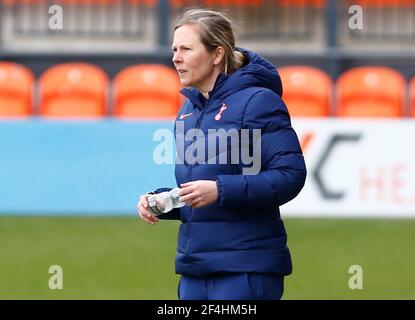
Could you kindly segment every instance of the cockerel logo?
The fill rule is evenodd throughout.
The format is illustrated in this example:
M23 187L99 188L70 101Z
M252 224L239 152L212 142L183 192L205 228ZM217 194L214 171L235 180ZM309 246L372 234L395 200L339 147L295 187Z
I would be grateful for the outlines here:
M219 112L215 117L215 120L218 121L221 119L222 115L223 112L227 109L227 105L224 103L223 102Z

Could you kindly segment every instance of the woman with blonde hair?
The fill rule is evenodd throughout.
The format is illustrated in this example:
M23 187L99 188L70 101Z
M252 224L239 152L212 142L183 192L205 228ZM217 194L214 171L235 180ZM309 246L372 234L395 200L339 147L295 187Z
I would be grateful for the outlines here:
M176 142L183 141L185 153L178 150L178 159L175 171L181 201L187 205L156 216L147 201L148 194L141 196L138 211L141 218L152 224L162 219L180 219L182 223L179 230L176 260L176 273L181 275L178 291L180 299L280 299L283 293L284 276L291 273L292 267L285 228L278 207L295 198L305 184L306 168L297 136L291 125L288 111L282 99L282 86L280 78L274 66L256 53L235 47L235 40L231 20L222 13L210 10L196 9L185 12L176 25L172 47L174 64L184 88L181 92L188 98L179 111L175 125ZM257 151L260 164L255 172L248 172L243 156L245 143L250 153ZM236 133L236 140L225 138L225 148L211 147L213 130L216 134ZM195 133L193 139L183 139L191 129ZM259 143L253 138L260 129ZM199 145L208 146L208 152L203 152ZM158 188L155 193L167 190Z

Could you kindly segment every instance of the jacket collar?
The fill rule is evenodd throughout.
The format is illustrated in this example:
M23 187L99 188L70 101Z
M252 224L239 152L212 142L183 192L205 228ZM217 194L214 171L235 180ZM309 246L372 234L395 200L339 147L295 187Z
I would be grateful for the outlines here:
M240 48L236 48L236 50L240 51L247 57L248 61L245 65L230 75L220 74L216 80L214 87L209 93L209 100L216 98L223 99L232 94L240 90L250 87L263 87L271 90L280 96L282 96L282 85L281 80L275 67L268 61L254 52ZM184 88L180 92L191 101L193 105L201 109L203 109L207 101L197 89L193 88Z
M203 109L206 104L207 100L201 93L198 89L194 88L186 87L180 90L180 92L190 100L194 106L198 107L199 109ZM219 92L218 91L217 88L221 86L222 82L223 84L229 76L224 74L219 74L218 78L216 79L215 84L213 88L209 93L209 98L210 100L215 97L215 93Z

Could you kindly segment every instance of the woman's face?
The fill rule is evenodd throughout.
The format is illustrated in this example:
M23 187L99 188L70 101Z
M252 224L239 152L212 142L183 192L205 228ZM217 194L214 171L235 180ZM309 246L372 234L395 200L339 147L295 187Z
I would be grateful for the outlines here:
M209 53L201 42L200 39L197 26L193 25L183 25L175 30L173 42L172 46L173 56L172 60L179 75L182 86L188 86L197 88L203 92L207 92L211 90L219 73L219 65L221 58L217 51Z

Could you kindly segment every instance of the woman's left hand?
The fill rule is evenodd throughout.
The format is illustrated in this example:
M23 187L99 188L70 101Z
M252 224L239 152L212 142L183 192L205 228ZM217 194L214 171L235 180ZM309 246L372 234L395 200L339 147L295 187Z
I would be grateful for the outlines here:
M178 193L179 197L180 195L179 201L184 202L189 206L196 208L200 208L211 204L217 201L218 197L218 191L216 181L206 180L198 180L196 181L192 181L179 185L182 187Z

